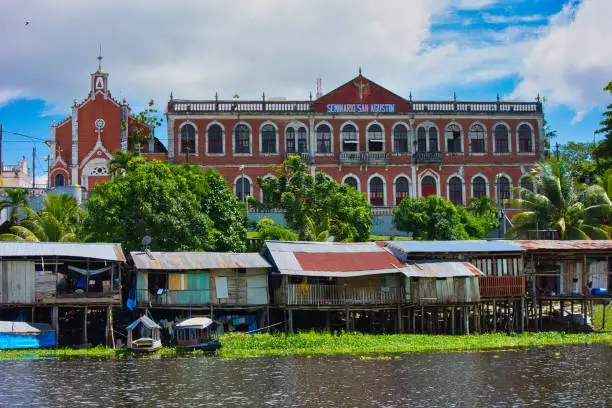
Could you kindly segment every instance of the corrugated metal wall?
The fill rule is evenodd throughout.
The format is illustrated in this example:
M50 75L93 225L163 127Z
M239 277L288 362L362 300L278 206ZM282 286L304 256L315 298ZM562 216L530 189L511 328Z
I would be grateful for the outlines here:
M478 277L451 277L443 279L430 278L406 279L406 302L416 304L456 304L476 302L480 300L480 295Z
M0 261L1 265L0 270L0 281L2 282L0 290L0 302L6 304L35 304L35 266L34 262L26 261Z

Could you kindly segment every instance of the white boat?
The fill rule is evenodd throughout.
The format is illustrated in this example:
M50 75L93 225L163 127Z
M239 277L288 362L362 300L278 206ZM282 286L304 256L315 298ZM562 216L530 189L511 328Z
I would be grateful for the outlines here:
M161 330L160 326L150 318L146 316L142 316L127 326L127 347L135 352L154 352L162 347L160 334ZM138 328L140 329L140 337L134 340L133 337L133 331Z

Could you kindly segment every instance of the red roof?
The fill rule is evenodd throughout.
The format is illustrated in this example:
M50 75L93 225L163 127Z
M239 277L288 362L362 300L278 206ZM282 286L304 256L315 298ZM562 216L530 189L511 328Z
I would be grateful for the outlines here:
M304 271L318 271L341 272L358 271L391 269L395 267L402 267L401 261L393 255L385 251L379 252L329 252L323 253L301 252L294 252L293 254Z

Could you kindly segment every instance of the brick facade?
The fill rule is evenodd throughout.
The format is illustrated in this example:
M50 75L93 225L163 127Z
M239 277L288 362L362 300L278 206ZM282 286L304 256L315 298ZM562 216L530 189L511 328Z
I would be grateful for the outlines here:
M299 127L306 135L302 157L308 162L312 171L322 171L338 182L345 182L348 176L353 177L358 189L368 195L374 204L393 206L401 195L420 196L433 192L461 203L468 203L479 180L484 182L484 193L494 198L512 193L523 177L542 155L543 114L541 102L511 102L413 101L399 96L360 75L331 92L313 101L266 101L264 97L259 101L182 100L170 99L167 110L169 159L177 163L188 162L220 171L237 194L241 194L237 182L241 174L240 166L244 165L245 178L251 183L249 194L261 200L257 177L273 176L274 167L282 163L292 146L297 146L297 134ZM327 126L330 132L329 143L324 142L326 132L319 126Z

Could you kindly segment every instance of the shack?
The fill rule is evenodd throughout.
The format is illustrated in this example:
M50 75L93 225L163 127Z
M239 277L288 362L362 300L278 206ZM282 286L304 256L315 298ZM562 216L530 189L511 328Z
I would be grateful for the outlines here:
M264 255L275 267L271 276L271 289L274 293L273 304L287 323L287 330L292 331L297 328L322 327L324 321L327 329L340 328L363 331L401 331L401 306L403 302L403 266L401 261L390 252L373 243L341 243L265 241L264 246Z
M227 330L252 330L265 324L268 320L268 270L271 266L260 254L254 253L179 252L153 252L146 250L130 252L130 256L134 264L136 308L147 310L151 309L157 320L171 321L197 313L206 313L225 324Z
M61 345L88 344L112 344L112 308L121 308L121 270L126 260L119 244L52 243L48 242L0 242L0 320L17 320L33 322L49 322L56 331L57 343Z
M55 329L48 324L44 323L34 323L5 321L0 321L0 350L9 349L34 349L46 347L54 347L56 344L56 336Z

